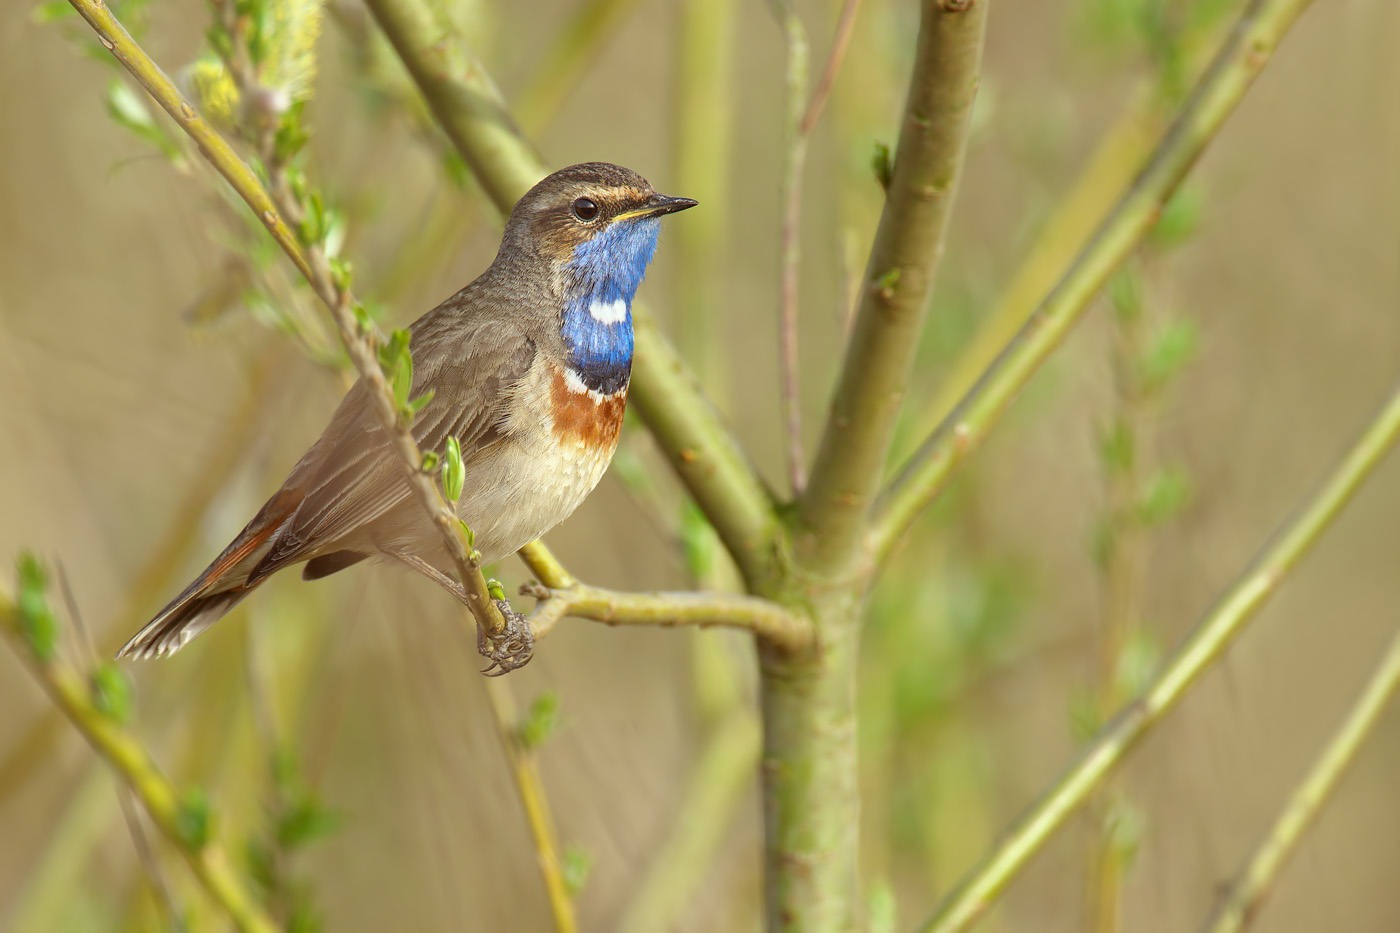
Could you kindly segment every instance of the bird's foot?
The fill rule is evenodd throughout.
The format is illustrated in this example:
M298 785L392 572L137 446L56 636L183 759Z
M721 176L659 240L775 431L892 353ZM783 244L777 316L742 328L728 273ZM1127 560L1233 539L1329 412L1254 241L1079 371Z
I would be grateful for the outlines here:
M534 634L527 617L515 609L505 600L497 600L496 604L506 623L500 634L490 635L478 627L478 652L493 663L482 672L489 676L499 676L522 667L530 661L533 651Z

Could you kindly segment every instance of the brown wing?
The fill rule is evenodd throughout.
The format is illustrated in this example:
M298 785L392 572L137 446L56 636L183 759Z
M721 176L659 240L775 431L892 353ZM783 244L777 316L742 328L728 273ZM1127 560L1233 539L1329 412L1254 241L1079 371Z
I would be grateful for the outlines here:
M296 466L284 487L303 493L295 513L280 527L269 551L249 576L250 584L337 541L389 511L411 494L401 466L371 406L367 388L358 381L342 402L322 436ZM506 411L510 391L525 375L535 359L535 343L522 333L497 323L472 325L435 316L426 317L415 326L411 347L415 363L412 398L431 391L435 394L414 422L412 432L421 450L442 452L448 436L457 436L465 456L493 442ZM461 335L447 333L454 325L464 330Z

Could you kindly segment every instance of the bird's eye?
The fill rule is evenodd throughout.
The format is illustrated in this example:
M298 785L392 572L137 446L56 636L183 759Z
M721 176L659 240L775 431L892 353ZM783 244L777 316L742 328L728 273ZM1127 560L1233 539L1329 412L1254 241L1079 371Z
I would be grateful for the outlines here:
M579 198L574 201L572 205L573 212L577 218L583 221L589 221L595 218L599 211L598 205L592 200L588 198Z

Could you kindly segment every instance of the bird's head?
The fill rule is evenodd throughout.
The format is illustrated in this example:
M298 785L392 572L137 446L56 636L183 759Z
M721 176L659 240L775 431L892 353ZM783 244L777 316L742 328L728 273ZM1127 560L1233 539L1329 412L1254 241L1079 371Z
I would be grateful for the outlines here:
M568 352L568 365L588 389L609 396L628 385L634 343L630 305L656 248L661 216L696 206L695 200L658 194L641 175L611 163L586 163L567 167L543 179L521 198L510 216L496 264L511 263L511 278L527 277L557 296L560 332Z
M629 304L655 251L660 217L696 206L695 200L661 195L642 176L626 168L609 163L597 162L574 165L545 177L519 200L508 221L502 249L537 256L557 278L555 283L567 296L583 293L603 301L622 300Z

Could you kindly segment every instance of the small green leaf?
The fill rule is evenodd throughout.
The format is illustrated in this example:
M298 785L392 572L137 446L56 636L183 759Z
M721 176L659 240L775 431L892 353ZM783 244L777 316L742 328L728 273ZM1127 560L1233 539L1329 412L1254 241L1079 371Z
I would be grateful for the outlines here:
M107 101L113 116L125 125L134 128L148 128L156 125L153 117L143 98L135 92L121 79L114 79L109 83Z
M203 789L196 786L189 789L183 796L175 816L176 837L188 848L195 851L203 849L210 839L212 818L208 798Z
M492 599L498 601L504 601L506 598L503 586L498 579L490 578L486 581L489 595ZM480 553L473 551L473 560L480 562Z
M339 827L339 815L321 805L317 798L309 793L300 793L292 800L286 811L279 816L274 829L274 835L279 845L285 849L295 849L335 832Z
M409 401L406 407L410 422L424 407L430 403L435 396L435 390L431 390Z
M125 723L129 721L132 708L131 683L125 672L109 660L98 665L92 674L92 688L94 704L97 709L117 723Z
M528 712L519 725L518 733L521 744L526 750L532 750L541 746L556 730L558 725L559 701L558 693L547 691L534 700Z
M1135 628L1129 634L1116 661L1114 674L1115 688L1120 696L1133 698L1142 695L1150 684L1159 664L1160 649L1156 641L1148 631L1142 628Z
M900 268L895 267L886 271L875 279L875 285L879 292L886 295L891 294L899 282L901 274Z
M867 922L866 929L871 933L894 933L898 929L896 896L890 883L882 880L872 885L867 903Z
M298 101L280 116L274 139L274 158L284 164L300 153L309 140L309 133L305 130L301 118L305 101Z
M581 847L574 845L568 845L563 855L561 869L566 890L571 896L575 896L583 890L591 873L593 859L591 854Z
M1192 490L1189 477L1182 468L1170 466L1158 472L1149 480L1138 504L1138 518L1145 526L1157 525L1179 514L1190 501Z
M1126 321L1136 320L1141 315L1143 304L1143 287L1140 273L1135 265L1128 264L1112 277L1109 286L1109 294L1114 310L1120 319Z
M1139 810L1119 795L1111 802L1104 816L1104 831L1114 857L1124 871L1131 867L1140 849L1144 830L1143 818Z
M1129 422L1121 418L1116 418L1110 427L1105 431L1100 439L1099 452L1104 465L1111 473L1120 474L1128 472L1132 467L1135 459L1136 443L1135 435Z
M387 341L379 348L378 353L381 366L386 376L390 376L399 365L402 357L408 350L410 339L409 331L400 328L392 331Z
M339 255L345 241L348 231L348 222L345 213L338 209L329 209L326 213L322 240L323 250L328 258L333 258Z
M1161 391L1195 356L1198 342L1196 325L1191 321L1183 319L1172 319L1152 338L1140 363L1140 376L1144 391L1150 394Z
M45 590L47 582L43 567L31 552L23 552L20 557L18 569L19 585L17 604L24 641L35 658L43 662L51 661L57 654L58 621L48 603Z
M423 452L420 464L420 468L423 472L432 473L436 471L440 464L440 459L437 453L432 450Z
M890 146L886 143L876 140L872 157L872 167L875 177L881 188L887 191L892 182L893 170L893 161Z
M1079 688L1071 691L1070 704L1070 717L1073 737L1081 742L1091 739L1097 732L1102 724L1097 700L1090 690Z
M1148 244L1159 250L1168 250L1181 245L1192 237L1200 224L1204 203L1199 187L1192 185L1183 185L1165 205L1157 221L1149 233Z
M462 496L465 475L465 471L460 443L457 437L449 436L446 441L445 454L445 467L443 475L443 482L446 498L455 504Z
M45 25L60 21L75 14L77 10L66 0L46 0L36 4L31 11L31 17L33 22L40 25Z
M461 526L469 548L474 548L475 544L475 534L466 521L459 519Z

